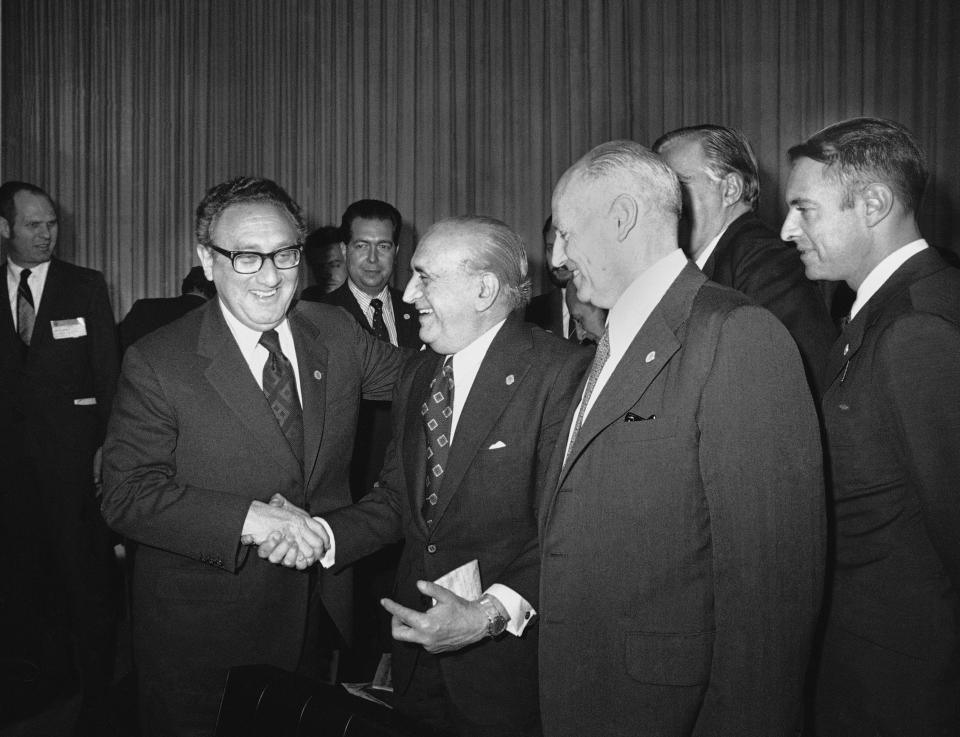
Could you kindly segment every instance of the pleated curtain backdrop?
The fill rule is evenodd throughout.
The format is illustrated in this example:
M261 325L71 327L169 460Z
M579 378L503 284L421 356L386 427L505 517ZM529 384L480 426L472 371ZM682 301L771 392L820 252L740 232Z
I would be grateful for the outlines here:
M549 210L552 185L567 166L596 143L623 136L648 144L668 129L707 121L740 127L754 143L763 171L761 215L779 226L788 147L833 120L864 114L896 118L916 131L931 158L932 186L920 219L928 239L960 252L960 44L960 4L952 0L889 2L882 0L184 0L2 0L1 178L29 180L47 189L59 203L62 221L61 256L105 272L118 317L139 297L172 295L195 258L192 231L195 207L209 186L241 172L274 178L302 204L311 226L337 222L346 204L363 197L383 198L397 205L406 223L396 284L403 286L414 241L435 220L452 214L482 213L503 219L525 236L536 290L542 286L540 227Z

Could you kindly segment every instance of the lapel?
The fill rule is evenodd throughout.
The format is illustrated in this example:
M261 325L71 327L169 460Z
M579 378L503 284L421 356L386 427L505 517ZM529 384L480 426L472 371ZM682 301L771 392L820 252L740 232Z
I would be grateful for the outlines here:
M31 338L31 350L28 354L29 357L35 357L37 353L36 349L53 340L52 328L50 326L50 320L55 316L62 318L76 317L79 315L67 315L59 314L60 297L68 292L67 280L58 259L51 258L49 265L47 275L44 285L39 308L36 313L34 329Z
M566 463L562 468L553 491L554 495L579 457L597 436L612 423L619 421L626 411L636 403L657 376L680 349L682 344L678 335L690 314L694 298L707 278L692 262L688 262L638 332L594 403L575 440ZM561 440L564 446L576 407L576 401L567 418ZM563 454L558 445L556 463L563 463Z
M823 377L823 387L829 387L840 376L845 374L845 370L863 344L866 333L879 319L887 302L918 280L944 267L944 262L931 246L910 258L898 268L843 329L831 348L825 365Z
M458 493L464 477L494 426L509 404L530 368L528 353L531 347L531 340L520 316L512 313L493 340L483 360L460 415L441 485L434 529L438 527L446 509L454 495Z
M748 212L741 215L730 224L721 236L702 270L708 279L715 280L715 276L718 259L722 256L725 249L730 243L736 239L740 232L750 226L754 220L752 212Z
M427 348L420 356L412 378L408 397L402 445L405 468L405 477L412 516L424 536L429 534L420 511L425 492L426 474L426 440L421 411L421 407L429 389L429 384L443 357Z
M403 302L402 292L391 287L389 290L391 298L399 347L406 348L418 348L422 345L419 339L419 320L415 308Z
M348 283L345 281L339 288L332 293L332 302L338 306L344 307L367 332L372 334L372 329L358 302L349 288Z
M14 348L18 349L20 347L10 342L15 339L20 341L16 333L12 311L10 307L10 300L11 296L7 285L8 273L8 268L6 260L2 261L3 287L3 291L5 298L3 310L4 316L3 321L3 329L4 340L11 343Z
M309 488L311 480L317 468L325 421L328 352L321 338L319 328L301 315L295 308L288 317L296 349L298 368L300 380L304 431L304 466L305 488Z
M198 337L197 354L207 362L203 374L211 386L254 437L263 454L301 482L302 478L298 460L291 450L273 415L265 396L258 386L220 311L219 300L210 300L204 311ZM302 504L302 500L296 500L297 505Z

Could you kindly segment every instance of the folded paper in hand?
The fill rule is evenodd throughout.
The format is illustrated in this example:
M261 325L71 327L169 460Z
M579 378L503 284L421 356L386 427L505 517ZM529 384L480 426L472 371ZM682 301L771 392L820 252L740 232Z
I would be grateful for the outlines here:
M445 587L464 599L471 601L478 599L482 593L481 581L478 560L473 559L434 581L435 584ZM436 599L432 603L436 605Z

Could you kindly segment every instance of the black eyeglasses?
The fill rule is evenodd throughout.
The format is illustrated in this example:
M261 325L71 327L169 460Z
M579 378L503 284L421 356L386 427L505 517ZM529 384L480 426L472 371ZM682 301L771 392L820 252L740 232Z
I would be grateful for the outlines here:
M262 267L265 259L270 259L278 270L292 269L300 265L303 245L288 246L266 254L250 251L231 251L220 248L211 244L207 247L230 259L234 271L241 274L250 274L257 273Z

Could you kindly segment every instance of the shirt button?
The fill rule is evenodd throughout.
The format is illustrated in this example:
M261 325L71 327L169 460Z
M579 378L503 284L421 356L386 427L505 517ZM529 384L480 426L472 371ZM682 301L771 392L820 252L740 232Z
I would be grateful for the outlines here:
M436 552L437 548L438 547L434 544L429 544L426 549L428 553L433 554Z

